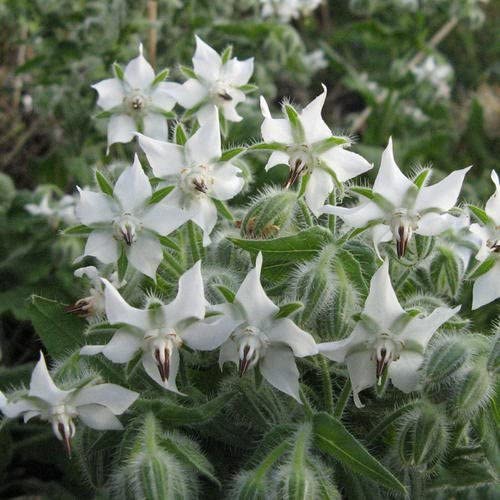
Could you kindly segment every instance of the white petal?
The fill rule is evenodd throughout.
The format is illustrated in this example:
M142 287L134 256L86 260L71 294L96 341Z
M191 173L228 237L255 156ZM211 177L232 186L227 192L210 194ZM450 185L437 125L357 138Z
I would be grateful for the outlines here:
M270 113L267 103L261 95L260 102L261 110L264 117L264 120L261 126L261 134L265 142L276 142L289 145L294 144L294 141L291 126L287 119L273 119Z
M393 234L389 226L384 224L377 224L371 229L372 233L372 239L374 246L375 251L379 259L383 260L381 256L379 250L379 244L393 240Z
M323 343L318 344L318 351L331 360L338 362L345 362L347 356L350 352L352 350L366 342L371 337L358 322L350 335L343 340Z
M107 408L98 404L87 404L89 405L82 406L78 408L78 416L83 423L89 427L98 430L122 430L123 427L119 420L115 417L111 411Z
M169 377L164 383L162 380L158 368L150 351L143 353L142 361L144 368L148 375L157 383L166 389L179 394L183 395L185 394L180 393L176 385L176 378L179 367L179 351L175 348L171 351L170 364Z
M236 166L229 164L225 164L219 167L215 167L212 173L212 177L215 183L209 187L211 197L221 200L229 200L238 194L244 186L244 180L241 174L241 170Z
M214 228L217 222L217 209L214 203L209 197L205 196L194 200L189 208L185 213L185 216L197 224L203 231L203 245L206 246L210 244L210 235Z
M254 69L254 57L241 61L236 58L233 58L225 63L222 67L220 78L224 81L229 83L234 86L241 86L247 84L253 73Z
M22 415L26 416L27 414L34 413L32 416L39 413L38 408L35 403L26 399L22 398L17 401L13 402L8 402L4 395L0 390L0 412L2 412L6 418L16 418Z
M350 208L328 205L322 206L321 212L340 216L346 224L351 227L358 228L364 227L370 222L377 220L382 220L386 214L376 203L369 201L354 207Z
M364 406L359 399L359 393L363 390L376 384L376 369L375 364L371 358L371 353L367 351L353 352L346 358L346 362L353 390L353 397L356 407L360 408Z
M119 415L126 411L135 401L139 395L137 392L131 391L115 384L108 383L104 383L88 387L85 387L78 391L76 395L72 400L72 404L77 407L82 405L95 404L107 407L114 415Z
M260 252L257 257L255 267L247 274L236 295L235 302L239 303L243 308L248 319L254 323L271 317L279 311L279 307L274 304L269 298L265 292L261 284L260 279L262 264L262 255Z
M314 215L317 217L321 214L321 210L328 196L333 189L334 185L333 180L330 174L323 170L316 168L310 173L310 178L307 184L305 192L305 199L308 206Z
M154 281L156 278L156 271L163 258L163 249L157 238L149 234L143 233L139 234L136 241L127 249L127 256L130 263L133 267L145 275L151 277Z
M148 137L142 134L137 134L139 144L146 156L151 167L156 177L164 177L177 174L185 167L187 166L183 147L179 145L168 142L156 140Z
M176 100L171 96L170 91L171 87L169 86L167 82L159 82L155 87L155 88L151 94L151 97L153 105L166 111L170 111L174 107Z
M272 342L280 342L289 346L292 350L295 356L300 357L314 355L318 353L318 348L312 335L299 328L293 321L288 318L282 318L272 322L271 327L266 333Z
M155 77L154 71L152 67L142 55L142 50L140 50L139 56L131 60L127 65L124 72L124 79L129 84L132 89L147 89L152 83Z
M489 199L486 204L485 209L487 215L493 219L497 225L500 225L500 185L497 173L493 169L491 173L491 178L495 185L495 192Z
M400 390L406 393L414 391L417 387L420 375L419 370L423 360L423 356L421 354L414 351L402 351L399 360L391 362L388 368L388 375L392 381L393 385Z
M324 121L321 114L325 101L327 93L326 87L322 84L323 92L307 105L300 114L300 120L303 126L308 144L323 140L332 136L331 130Z
M97 105L103 109L108 110L122 104L125 94L122 82L116 78L112 78L103 80L91 86L98 92Z
M111 230L95 230L89 234L84 251L84 256L93 256L106 265L117 261L119 255L118 250L118 242L113 238Z
M222 60L218 53L197 36L196 37L196 49L192 60L194 72L203 79L209 82L214 82L219 78L222 65Z
M195 79L188 79L183 85L172 82L166 82L163 88L183 107L186 109L191 109L200 103L208 97L208 90L202 83Z
M279 151L273 151L266 164L265 169L267 171L277 165L282 164L288 165L289 160L289 156L287 153Z
M332 170L340 182L345 182L371 169L374 166L371 164L361 156L357 154L347 150L340 146L332 148L319 156Z
M168 130L167 119L162 114L156 113L149 113L144 116L143 122L145 135L158 140L168 140Z
M145 228L147 228L163 236L165 236L169 234L186 222L185 214L178 208L170 206L162 200L148 208L144 213L141 220Z
M133 214L139 208L143 206L150 198L152 194L152 189L148 177L144 172L136 153L132 166L126 168L119 177L115 185L113 193L115 197L119 200L121 206L124 211Z
M453 220L446 214L428 213L424 214L418 223L418 227L415 233L425 236L433 236L438 235L448 229L452 227Z
M473 296L472 309L475 310L495 300L500 297L500 262L496 262L494 266L487 272L476 279L473 288Z
M189 160L191 166L200 165L219 159L222 153L221 148L221 142L219 120L217 108L213 105L210 112L211 114L209 120L202 124L195 134L188 139L185 146L186 150L186 154Z
M184 320L190 318L203 319L205 315L205 306L206 302L204 294L204 289L203 280L201 272L201 261L198 261L195 265L188 270L180 277L178 285L178 291L175 299L170 303L161 307L166 324L172 327Z
M402 308L397 298L392 285L389 274L389 261L386 259L373 276L371 280L369 293L364 306L363 312L378 323L381 328L389 330L394 321L406 313Z
M238 363L239 355L237 345L232 339L233 338L228 338L222 345L220 349L219 358L219 366L222 370L224 363L229 362Z
M185 329L180 333L183 340L189 347L196 350L207 351L214 350L226 342L229 336L241 323L241 321L236 321L230 318L223 316L214 316L201 321L197 321Z
M85 346L81 349L80 354L85 355L95 355L101 353L114 363L125 363L130 361L134 355L142 346L142 339L135 335L125 329L119 329L112 337L108 344L102 345L89 345Z
M451 209L457 201L463 182L465 176L471 167L454 171L438 183L428 187L422 187L418 193L414 208L419 211L429 208L437 208L444 211Z
M137 126L133 117L123 114L112 115L108 124L107 137L108 147L115 143L125 143L129 142L133 139L134 135L137 130Z
M47 402L52 405L60 404L72 391L62 391L55 385L48 371L43 353L40 350L40 358L33 371L31 376L29 392L29 396L39 398Z
M146 310L136 308L129 305L123 298L113 285L105 279L101 279L105 286L105 308L108 321L112 324L117 324L122 323L134 326L144 331L148 330L151 326L151 322L149 320L149 312Z
M79 268L74 271L74 276L80 278L84 277L85 276L90 280L92 281L97 280L100 276L100 274L98 270L95 266L87 266L85 267Z
M75 209L76 216L82 225L83 224L89 226L94 224L110 222L114 219L117 208L115 201L109 196L103 193L99 193L91 191L79 189L80 198Z
M437 307L429 316L422 318L416 317L410 321L400 336L403 341L405 340L417 342L424 348L426 347L432 335L436 332L438 328L459 312L461 306L458 306L452 309L447 307Z
M259 364L259 368L263 377L274 387L292 397L300 403L299 388L299 374L292 351L288 347L280 346L271 346L266 351L265 355Z
M232 101L222 103L221 108L224 116L227 121L235 122L239 122L243 120L243 117L236 112L236 107L238 103L244 101L245 99L244 97L241 101L237 101L233 99ZM201 124L204 123L204 118L199 115L198 116Z
M400 170L395 161L393 153L392 139L389 139L388 145L382 154L381 165L373 187L373 191L382 195L396 207L401 207L406 194L414 185Z
M485 226L481 226L476 223L470 224L469 230L475 238L475 243L479 245L480 248L475 258L481 262L485 260L491 253L491 250L488 246L488 240L492 240L496 238L495 232L492 228Z

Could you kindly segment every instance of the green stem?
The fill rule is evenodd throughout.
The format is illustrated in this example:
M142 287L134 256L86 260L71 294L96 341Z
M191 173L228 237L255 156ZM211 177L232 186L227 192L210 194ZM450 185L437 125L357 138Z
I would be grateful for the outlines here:
M298 204L302 214L305 222L309 227L314 225L314 222L311 215L310 211L303 198L298 199Z
M347 378L337 401L334 411L334 416L340 418L342 415L346 405L351 393L351 382L349 378Z
M317 360L320 368L323 387L323 393L325 404L326 409L329 414L334 414L333 395L332 384L327 361L324 356L320 356Z
M304 409L308 419L312 419L314 413L312 408L302 388L300 388L300 398L304 406Z
M333 235L335 236L336 232L336 226L337 216L329 213L328 218L328 226ZM336 195L335 188L329 196L329 200L328 200L330 205L336 205Z

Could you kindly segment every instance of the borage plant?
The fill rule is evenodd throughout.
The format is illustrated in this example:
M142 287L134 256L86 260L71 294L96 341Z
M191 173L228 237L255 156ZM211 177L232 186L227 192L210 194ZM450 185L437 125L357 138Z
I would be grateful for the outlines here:
M0 408L11 426L18 418L47 420L69 456L63 468L80 471L86 496L122 498L388 498L444 498L471 487L490 495L499 458L493 398L497 371L498 325L490 332L476 332L471 321L470 289L474 310L499 298L499 202L497 174L491 174L497 190L483 208L456 204L468 168L459 169L432 185L430 167L406 177L397 166L390 138L372 188L358 177L374 166L350 149L352 139L334 135L321 116L327 89L301 111L285 101L282 118L274 118L262 96L262 141L231 147L230 123L242 119L236 109L249 91L254 60L239 61L227 49L221 56L198 37L193 69L183 68L189 79L183 84L164 81L168 72L155 73L141 53L123 69L115 64L115 77L95 84L108 126L108 145L113 152L117 142L135 141L135 158L120 173L95 171L96 186L80 189L76 212L79 225L65 229L62 238L85 238L85 248L74 276L86 281L87 292L68 307L34 295L29 313L54 367L50 376L42 353L27 390L21 387L0 396ZM289 168L282 187L266 187L251 200L241 195L248 192L252 172L245 158L266 159L266 167L252 174L264 178L268 169L281 164ZM188 108L172 123L174 103ZM350 197L359 197L359 203L351 207Z

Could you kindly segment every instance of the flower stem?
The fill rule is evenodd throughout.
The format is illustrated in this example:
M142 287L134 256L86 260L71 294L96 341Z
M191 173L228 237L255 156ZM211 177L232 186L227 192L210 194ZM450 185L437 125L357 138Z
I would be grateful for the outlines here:
M310 213L310 211L302 197L298 200L298 204L305 222L308 227L313 226L314 222Z
M299 389L300 398L304 406L304 409L308 419L312 419L314 413L310 404L302 388Z
M328 218L328 226L333 235L335 236L336 232L336 226L337 216L329 213ZM336 205L336 196L335 189L329 196L329 200L328 200L330 205Z
M334 414L333 396L332 385L327 361L324 356L320 356L317 361L318 361L319 366L321 373L323 388L323 393L325 404L326 409L329 414Z
M333 412L334 416L340 418L342 415L346 405L351 393L351 382L348 377L345 382L344 386L340 394Z

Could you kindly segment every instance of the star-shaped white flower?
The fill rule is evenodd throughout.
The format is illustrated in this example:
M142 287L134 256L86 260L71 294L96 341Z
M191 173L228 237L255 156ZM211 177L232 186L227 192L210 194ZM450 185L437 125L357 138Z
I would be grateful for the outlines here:
M160 139L165 139L168 135L168 128L165 114L169 112L175 106L175 101L168 91L168 84L162 81L161 76L155 78L154 70L144 57L141 43L139 50L139 56L130 61L122 74L118 74L115 78L106 79L91 86L98 92L97 105L111 115L108 125L108 148L114 143L123 143L130 142L137 131L143 131L146 135Z
M253 58L241 61L234 57L224 62L219 54L196 35L196 50L192 60L193 64L193 77L188 79L184 84L169 83L168 88L170 93L181 106L189 110L197 109L195 114L200 124L204 123L211 113L211 108L214 104L228 121L239 122L243 118L236 112L236 106L245 100L244 87L248 82L253 73L254 65Z
M255 267L247 275L240 287L233 302L214 306L214 309L224 314L224 321L235 324L231 330L231 337L221 346L219 361L221 366L228 361L239 364L240 376L253 367L258 367L263 377L272 385L300 402L299 391L299 375L294 356L301 357L317 354L317 347L313 337L301 329L289 318L275 318L280 309L267 296L260 282L262 256L259 252Z
M119 430L124 429L115 415L120 415L128 409L137 398L139 394L114 384L107 383L94 385L90 385L68 390L61 390L54 383L48 371L43 354L40 352L40 359L33 371L31 378L29 391L27 395L13 398L10 402L0 391L0 410L8 419L23 416L25 423L35 416L50 422L57 438L63 442L69 455L71 451L71 440L75 434L75 427L74 420L79 418L86 426L99 430Z
M119 259L121 249L125 250L129 263L142 273L154 279L157 268L163 257L163 250L157 235L167 235L185 222L179 210L167 205L163 200L154 204L150 204L152 189L148 178L144 172L136 155L132 166L125 169L116 182L112 195L85 190L80 190L80 200L75 211L80 223L93 229L88 238L84 252L84 256L94 256L106 265L115 262Z
M167 142L158 141L139 134L139 143L146 155L156 177L165 179L168 184L175 184L175 188L165 199L165 203L182 211L185 220L193 220L204 232L204 245L208 245L210 241L210 235L217 221L217 209L213 200L229 200L242 190L244 183L240 169L229 162L221 162L221 141L218 114L215 107L211 106L209 115L204 123L186 142L184 146Z
M466 174L471 167L454 171L442 180L431 186L419 187L402 173L394 160L392 142L389 138L389 143L382 156L381 165L372 190L363 190L363 194L358 193L362 202L353 208L325 205L323 212L340 216L349 227L360 228L372 226L374 244L377 251L379 243L395 240L399 257L403 256L413 233L425 236L435 236L450 228L450 217L445 214L456 204Z
M179 366L179 349L184 343L189 347L196 350L214 350L226 340L234 324L219 316L213 316L204 320L206 308L201 270L201 262L199 261L180 277L177 297L170 304L153 303L149 308L141 309L130 306L110 283L105 280L105 308L108 321L112 324L121 324L125 325L116 332L108 344L102 345L89 345L82 348L81 355L95 355L101 353L115 363L125 363L130 361L138 351L142 351L142 363L145 370L152 379L166 389L179 393L176 383L176 378Z
M388 260L376 271L371 281L369 294L366 300L362 314L351 335L344 340L319 344L319 351L333 361L346 363L352 384L355 403L357 407L363 407L358 394L363 390L376 384L386 371L394 386L406 393L416 390L419 377L418 371L422 363L425 349L430 339L436 330L460 310L460 306L454 308L438 307L428 317L413 316L403 310L396 296L390 280Z
M473 288L473 299L472 310L476 309L493 301L500 297L500 260L499 256L500 248L500 187L498 175L495 171L491 171L491 178L495 185L495 192L488 200L485 207L485 213L488 218L483 225L475 223L470 226L470 231L479 238L481 246L475 258L480 262L484 262L490 257L491 264L489 269L475 280Z
M261 132L264 142L270 144L274 150L269 159L266 166L266 171L279 164L289 164L290 172L285 186L288 187L304 174L310 174L305 191L305 198L308 206L315 215L319 216L325 201L334 188L335 182L344 182L369 170L372 166L361 156L345 149L350 144L347 138L333 136L330 129L323 120L321 114L327 93L326 88L323 84L323 92L304 108L300 114L289 104L284 104L284 118L276 119L272 118L266 101L262 96L260 102L264 121L261 127Z

